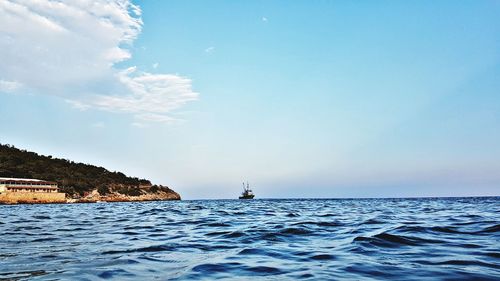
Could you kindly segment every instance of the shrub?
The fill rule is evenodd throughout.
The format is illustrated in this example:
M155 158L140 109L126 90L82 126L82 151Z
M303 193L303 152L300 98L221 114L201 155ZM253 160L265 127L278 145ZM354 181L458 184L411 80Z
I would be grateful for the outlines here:
M106 195L110 193L109 187L107 186L99 186L98 189L98 193L101 195Z

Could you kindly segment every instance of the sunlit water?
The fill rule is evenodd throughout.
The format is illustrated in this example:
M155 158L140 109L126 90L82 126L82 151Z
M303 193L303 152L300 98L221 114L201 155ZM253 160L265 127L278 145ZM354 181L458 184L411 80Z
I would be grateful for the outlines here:
M292 280L299 279L322 280L385 280L389 279L404 280L500 280L500 198L490 198L320 200L233 200L53 205L28 205L0 206L0 279L93 280L97 279L166 280L191 280L225 278L232 280Z

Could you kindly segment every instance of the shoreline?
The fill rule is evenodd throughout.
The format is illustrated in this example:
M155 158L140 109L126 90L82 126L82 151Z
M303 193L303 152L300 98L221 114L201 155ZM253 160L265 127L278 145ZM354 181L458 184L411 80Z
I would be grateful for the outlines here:
M98 201L88 200L83 200L69 201L72 199L69 199L65 202L13 202L15 203L9 202L0 202L0 205L40 205L55 204L59 205L68 204L88 204L107 203L111 203L132 202L148 202L169 201L181 201L182 199L178 199L172 198L174 199L158 199L136 200L102 200Z

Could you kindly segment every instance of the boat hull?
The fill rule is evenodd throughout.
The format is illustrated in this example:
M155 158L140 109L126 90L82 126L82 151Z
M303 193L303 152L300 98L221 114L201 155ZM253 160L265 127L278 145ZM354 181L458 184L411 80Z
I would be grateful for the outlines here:
M253 199L254 197L254 195L249 195L245 196L240 196L239 199Z

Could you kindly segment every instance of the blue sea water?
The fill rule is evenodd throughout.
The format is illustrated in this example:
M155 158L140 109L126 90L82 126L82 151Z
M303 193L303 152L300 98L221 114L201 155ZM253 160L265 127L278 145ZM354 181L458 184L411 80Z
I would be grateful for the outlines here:
M218 279L243 280L500 280L500 197L481 198L367 199L222 200L50 205L0 205L0 280L100 280L104 279L131 280L209 280Z

